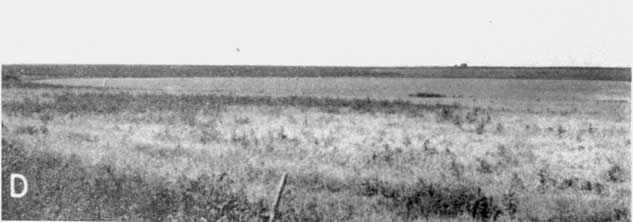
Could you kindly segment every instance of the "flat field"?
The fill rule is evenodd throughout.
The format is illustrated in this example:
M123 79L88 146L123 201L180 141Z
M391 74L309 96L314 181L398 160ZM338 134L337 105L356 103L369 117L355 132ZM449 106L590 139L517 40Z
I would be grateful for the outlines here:
M278 212L281 221L630 221L631 184L630 135L630 82L515 80L409 80L387 79L388 84L370 79L315 79L227 78L223 79L178 79L175 83L158 79L131 79L47 80L38 83L4 82L2 90L2 123L3 219L178 221L260 221L266 219L279 178L286 172L289 176ZM17 171L29 178L29 193L22 200L7 197L8 175ZM411 98L409 93L440 93L446 98ZM357 88L341 87L356 82Z
M87 64L83 65L69 64L10 64L2 66L3 73L19 75L31 78L57 78L132 77L154 78L159 77L388 77L411 78L473 78L496 79L544 79L577 80L631 81L631 69L623 67L485 67L418 66L404 67L360 67L286 66L228 65L101 65Z

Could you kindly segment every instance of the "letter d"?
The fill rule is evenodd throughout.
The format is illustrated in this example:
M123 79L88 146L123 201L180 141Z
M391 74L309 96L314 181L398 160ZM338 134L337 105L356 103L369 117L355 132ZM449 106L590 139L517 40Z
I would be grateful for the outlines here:
M23 175L19 174L10 174L10 196L13 198L20 198L24 196L27 192L28 188L28 184L26 179ZM15 192L15 180L16 178L22 180L23 185L23 189L21 193L17 194Z

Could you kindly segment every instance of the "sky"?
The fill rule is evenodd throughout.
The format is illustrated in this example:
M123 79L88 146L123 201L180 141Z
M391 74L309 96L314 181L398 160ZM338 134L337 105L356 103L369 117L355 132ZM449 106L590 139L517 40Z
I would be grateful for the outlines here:
M300 65L367 66L407 66L452 65L464 62L471 65L506 66L621 66L630 67L633 60L633 27L630 0L553 0L511 1L504 0L424 1L217 1L125 1L121 0L99 1L71 0L0 0L0 63L163 64Z

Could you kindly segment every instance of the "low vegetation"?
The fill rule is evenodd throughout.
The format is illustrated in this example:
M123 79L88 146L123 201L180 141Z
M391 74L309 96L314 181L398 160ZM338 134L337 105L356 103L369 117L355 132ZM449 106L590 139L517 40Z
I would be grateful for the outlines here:
M463 106L459 104L420 104L403 101L381 101L362 99L334 99L299 97L261 97L157 93L143 91L53 87L39 85L16 84L3 88L2 189L3 219L171 221L266 221L276 184L284 171L290 175L279 209L279 221L630 221L630 109L617 110L623 118L606 118L581 111L565 113L542 113ZM8 173L21 173L29 179L29 192L25 198L13 199L7 196Z

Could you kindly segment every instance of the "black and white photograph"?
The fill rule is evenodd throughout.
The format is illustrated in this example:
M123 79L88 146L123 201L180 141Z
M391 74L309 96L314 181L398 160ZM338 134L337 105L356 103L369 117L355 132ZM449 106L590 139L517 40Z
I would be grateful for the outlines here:
M481 222L485 221L580 222L631 221L631 67L633 60L633 2L625 0L443 1L298 1L282 0L260 1L160 1L2 0L0 6L1 123L1 190L0 221L161 221L372 222Z

